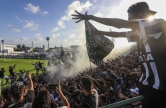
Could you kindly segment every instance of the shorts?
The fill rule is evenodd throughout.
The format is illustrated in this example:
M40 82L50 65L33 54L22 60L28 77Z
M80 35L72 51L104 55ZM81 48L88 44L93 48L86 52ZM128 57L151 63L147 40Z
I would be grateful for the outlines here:
M2 78L9 79L9 77L7 76L5 76Z

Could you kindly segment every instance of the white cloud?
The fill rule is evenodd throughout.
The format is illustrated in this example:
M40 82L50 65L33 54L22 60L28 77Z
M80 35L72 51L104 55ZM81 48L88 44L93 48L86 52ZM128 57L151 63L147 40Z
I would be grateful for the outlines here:
M18 29L12 29L11 32L20 32L20 30Z
M70 34L68 38L73 38L77 35L74 34Z
M50 14L46 11L44 11L43 13L44 15L48 15Z
M63 21L58 21L58 24L59 28L65 28L64 23Z
M50 31L54 32L60 29L56 27L54 28Z
M62 41L67 42L67 40L65 39Z
M25 28L29 28L31 30L36 30L41 26L33 21L25 21L27 22L25 26L23 27Z
M52 37L51 39L50 37L50 41L53 41Z
M35 37L41 37L41 35L42 34L38 33L33 36Z
M19 17L15 16L15 18L21 22L23 22Z
M39 6L35 6L30 3L28 4L27 5L24 9L33 13L34 14L35 14L40 11Z
M14 39L8 41L12 42L18 42L18 40Z
M51 36L52 38L56 38L60 36L60 34L52 34Z
M44 39L41 37L37 37L36 40L38 41L42 41Z
M5 25L8 27L12 27L14 25L8 24L10 25Z
M76 10L79 12L82 12L82 10L87 11L85 10L89 10L89 9L92 5L93 4L89 1L84 2L86 3L82 3L79 1L73 1L68 7L66 11L66 15L65 15L62 17L61 18L62 21L67 20L67 21L71 20L72 16L70 15L76 12L73 11Z
M26 37L22 37L21 40L28 40L28 38Z
M80 12L83 10L88 10L92 5L93 4L89 2L91 1L87 1L84 3L79 2L81 1L73 1L68 7L66 12L64 16L63 15L57 23L58 26L53 29L52 30L52 31L56 31L60 29L66 28L64 22L64 21L68 21L71 20L72 16L71 18L71 14L75 13L74 12L74 10L76 10Z
M1 41L3 39L1 38L0 38Z

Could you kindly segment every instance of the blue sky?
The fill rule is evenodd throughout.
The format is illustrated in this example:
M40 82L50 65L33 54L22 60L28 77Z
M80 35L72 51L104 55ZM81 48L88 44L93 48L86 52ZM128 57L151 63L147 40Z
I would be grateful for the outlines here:
M129 6L134 3L141 0L48 0L0 0L0 40L4 39L6 44L24 44L30 47L33 40L34 46L42 47L43 45L47 45L46 37L50 37L50 45L51 47L63 45L68 46L78 44L85 44L84 23L82 22L78 24L73 23L76 22L71 19L71 14L76 10L83 13L88 10L88 14L92 14L96 16L103 17L115 17L120 18L127 19L127 13L126 11ZM157 2L154 0L146 0L154 10L158 10L160 13L156 17L166 17L160 12L165 12L166 10L163 5L165 0L158 0L161 2ZM92 21L93 24L100 30L108 31L110 27L113 31L122 31L126 29L121 29L121 30L103 25ZM156 9L155 4L161 5L162 6ZM124 41L119 39L119 42Z

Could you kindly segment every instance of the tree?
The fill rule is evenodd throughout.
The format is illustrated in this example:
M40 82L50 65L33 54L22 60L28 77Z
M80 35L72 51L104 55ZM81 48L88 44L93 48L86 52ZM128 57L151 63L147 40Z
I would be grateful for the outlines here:
M17 46L17 50L21 50L21 44L18 44Z
M25 49L26 48L25 44L22 44L22 47L20 48Z
M33 52L37 52L37 49L33 49Z

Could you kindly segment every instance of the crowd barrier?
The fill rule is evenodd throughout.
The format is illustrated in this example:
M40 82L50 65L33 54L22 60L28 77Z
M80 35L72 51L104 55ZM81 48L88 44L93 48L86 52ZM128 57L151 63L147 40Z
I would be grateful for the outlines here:
M122 101L118 102L104 106L98 108L116 108L127 105L131 104L135 102L141 101L145 98L141 95L134 98L132 98Z

